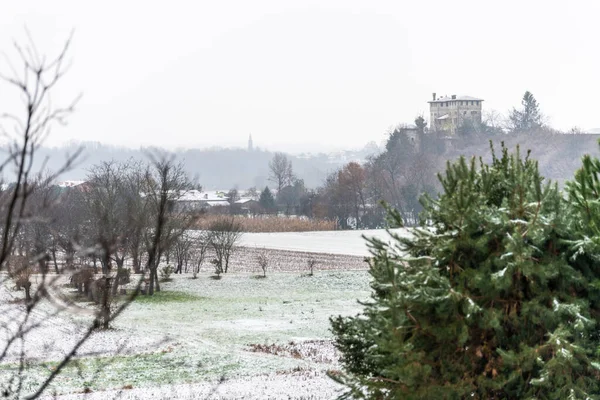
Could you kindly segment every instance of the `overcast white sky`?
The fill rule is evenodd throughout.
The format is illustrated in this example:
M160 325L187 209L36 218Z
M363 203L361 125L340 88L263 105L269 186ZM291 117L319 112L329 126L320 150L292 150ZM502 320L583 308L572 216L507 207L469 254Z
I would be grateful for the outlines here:
M23 39L26 24L42 52L55 52L74 27L75 35L72 51L73 66L61 89L60 98L83 92L83 98L68 127L55 130L48 141L56 145L76 138L129 146L152 145L175 147L226 145L244 146L250 132L257 146L290 151L359 147L372 140L381 141L390 125L412 122L417 114L426 113L431 93L468 95L485 98L484 109L496 109L504 113L513 105L518 105L525 89L533 92L552 125L565 130L575 125L585 128L600 128L599 102L600 94L600 54L598 50L600 5L598 1L457 0L373 1L325 0L281 1L149 1L3 0L0 15L0 48L12 55L11 38ZM11 93L1 90L0 99L5 103Z

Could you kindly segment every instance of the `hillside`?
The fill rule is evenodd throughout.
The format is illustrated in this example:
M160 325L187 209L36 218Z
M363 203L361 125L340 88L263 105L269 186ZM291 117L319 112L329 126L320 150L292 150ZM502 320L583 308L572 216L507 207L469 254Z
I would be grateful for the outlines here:
M581 159L584 154L590 154L600 158L600 147L598 143L599 135L556 135L517 136L507 136L493 140L496 151L498 152L502 141L511 150L519 145L523 153L531 149L531 157L538 161L540 170L543 176L557 182L562 185L564 181L572 178L575 172L581 165ZM476 138L468 141L457 141L452 147L446 151L445 158L450 159L455 159L462 155L469 157L474 155L481 156L486 160L492 158L488 138Z
M255 186L261 188L268 184L268 165L274 154L270 151L259 149L251 151L238 148L211 148L207 149L181 149L174 152L178 158L184 161L186 169L190 176L207 189L226 189L235 187L245 189ZM130 158L144 159L152 149L144 148L135 149L105 145L98 143L83 143L62 147L40 148L39 155L35 160L34 170L39 170L42 166L51 171L57 170L69 154L73 154L79 147L83 149L79 162L72 169L61 176L61 180L83 180L92 165L109 160L124 161ZM322 153L294 155L287 154L292 162L295 174L304 180L307 187L315 187L320 186L327 175L347 162L353 160L363 160L378 149L372 145L357 151L348 151L329 154Z

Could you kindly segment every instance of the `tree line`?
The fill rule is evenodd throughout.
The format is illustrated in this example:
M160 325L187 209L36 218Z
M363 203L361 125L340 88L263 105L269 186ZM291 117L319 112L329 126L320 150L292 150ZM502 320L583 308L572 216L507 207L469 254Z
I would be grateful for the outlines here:
M420 199L423 194L433 195L441 189L437 175L448 159L462 148L479 142L483 144L489 139L502 141L511 138L520 138L524 140L543 136L548 143L554 142L558 134L581 132L576 127L567 132L560 132L547 125L539 104L531 92L525 91L520 107L511 109L506 118L492 109L481 122L466 119L458 129L456 137L449 138L428 129L426 120L421 116L416 118L413 126L401 125L389 132L383 151L368 157L365 162L352 161L329 173L322 184L314 189L306 189L302 181L294 175L291 161L283 154L277 153L269 165L270 174L269 179L274 185L275 195L267 186L260 194L260 203L262 212L293 214L314 218L335 220L339 229L381 228L387 226L385 204L397 210L402 215L404 224L413 225L418 223L418 215L423 210Z

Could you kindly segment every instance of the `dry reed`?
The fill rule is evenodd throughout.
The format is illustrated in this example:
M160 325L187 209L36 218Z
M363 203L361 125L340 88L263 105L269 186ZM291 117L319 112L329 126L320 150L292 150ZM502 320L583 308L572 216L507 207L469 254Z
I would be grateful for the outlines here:
M255 217L237 216L233 216L236 221L240 223L244 232L295 232L318 231L329 231L337 229L335 221L320 219L313 219L283 216L261 216ZM222 219L224 215L203 215L197 219L194 225L195 229L207 229L214 220Z

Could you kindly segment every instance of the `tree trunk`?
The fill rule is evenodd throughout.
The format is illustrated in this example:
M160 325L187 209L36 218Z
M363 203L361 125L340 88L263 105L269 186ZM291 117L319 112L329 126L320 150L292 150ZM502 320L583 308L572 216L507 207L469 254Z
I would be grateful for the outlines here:
M225 267L224 272L226 273L228 272L228 268L230 253L231 250L227 250L225 253L224 258L225 256Z
M153 295L154 293L154 272L152 266L150 269L150 279L148 291L147 295Z
M30 292L31 286L31 282L27 281L23 286L25 291L25 298L28 303L32 300Z
M56 249L53 248L51 252L52 256L52 258L56 274L58 274L60 273L59 270L56 257Z
M114 296L116 296L118 288L119 282L119 280L117 276L114 280L113 284L111 286L111 294Z
M105 286L103 292L102 305L102 309L103 329L109 329L110 311L110 305L109 294L111 290L111 278L105 276Z
M139 274L141 271L141 262L138 251L137 250L133 250L132 253L133 265L135 274Z
M157 273L157 267L156 267L153 272L154 275L155 289L156 292L160 292L160 288L159 281Z
M101 262L102 274L105 276L107 276L109 272L108 262L106 260L102 259Z

